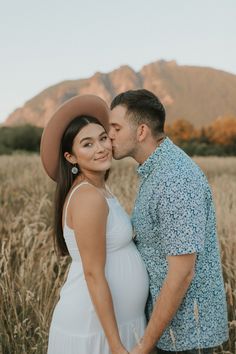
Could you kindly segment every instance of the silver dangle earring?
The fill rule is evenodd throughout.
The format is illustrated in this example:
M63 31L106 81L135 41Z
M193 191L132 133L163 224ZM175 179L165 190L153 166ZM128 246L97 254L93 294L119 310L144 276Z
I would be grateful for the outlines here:
M79 171L78 167L75 165L74 165L71 170L72 174L76 175Z

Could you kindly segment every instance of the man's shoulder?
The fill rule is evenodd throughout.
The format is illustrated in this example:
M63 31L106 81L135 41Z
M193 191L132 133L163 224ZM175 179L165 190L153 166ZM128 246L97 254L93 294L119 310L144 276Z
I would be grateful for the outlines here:
M179 147L175 144L169 139L169 146L167 151L165 155L165 158L162 165L163 168L157 168L153 177L159 177L161 174L167 178L174 179L178 176L178 180L186 179L186 176L195 178L198 177L202 178L203 177L206 181L206 176L200 167L190 156L186 154L184 150Z

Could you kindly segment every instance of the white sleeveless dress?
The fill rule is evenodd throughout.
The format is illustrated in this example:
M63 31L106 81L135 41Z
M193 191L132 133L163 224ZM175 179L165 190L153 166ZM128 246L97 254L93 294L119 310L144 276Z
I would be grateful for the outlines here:
M146 322L144 311L149 289L149 281L145 266L132 240L132 228L129 217L115 197L106 198L109 209L106 232L106 257L105 274L111 291L115 313L120 335L123 344L128 351L135 345L144 332ZM110 354L108 343L92 302L90 296L84 274L81 259L74 232L65 222L64 225L64 236L72 261L67 278L60 292L60 298L54 310L49 333L48 354ZM83 182L72 190L67 203L65 211L65 221L67 214L67 210L72 194L80 187L88 182Z

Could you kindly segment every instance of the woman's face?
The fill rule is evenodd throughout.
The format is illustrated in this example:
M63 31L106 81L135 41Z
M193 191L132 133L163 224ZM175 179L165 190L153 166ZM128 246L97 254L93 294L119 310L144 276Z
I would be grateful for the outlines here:
M104 171L108 170L111 166L112 156L112 148L111 141L103 127L97 124L91 123L82 128L79 132L74 139L72 148L73 156L76 160L76 161L72 163L78 163L81 170L98 171Z

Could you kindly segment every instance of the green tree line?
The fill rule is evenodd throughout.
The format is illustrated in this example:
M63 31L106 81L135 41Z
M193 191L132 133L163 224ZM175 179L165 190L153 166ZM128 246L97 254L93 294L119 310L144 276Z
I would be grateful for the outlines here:
M43 129L38 127L26 124L26 125L9 127L7 126L0 127L0 154L11 154L15 151L39 152L40 142Z
M173 141L190 155L207 156L207 155L222 156L236 156L236 117L232 116L220 116L207 126L197 129L188 121L184 119L177 119L170 125L166 125L166 131Z
M195 155L200 156L214 155L215 156L236 156L236 117L219 117L208 126L197 130L191 123L183 119L176 120L170 125L166 125L166 132L169 137L188 154L191 156ZM33 152L39 152L41 136L44 129L28 124L27 125L15 126L4 126L0 127L0 155L5 154L11 154L16 151Z

